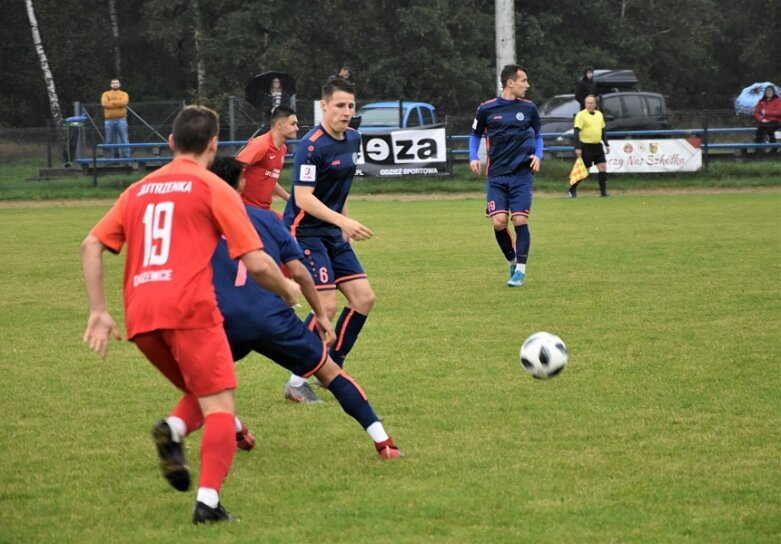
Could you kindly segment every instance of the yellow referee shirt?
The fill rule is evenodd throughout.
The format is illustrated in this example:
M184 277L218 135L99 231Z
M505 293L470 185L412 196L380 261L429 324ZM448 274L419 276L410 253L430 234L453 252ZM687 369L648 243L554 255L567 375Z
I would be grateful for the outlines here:
M606 127L603 115L600 111L596 110L591 114L587 109L583 109L575 116L574 127L579 129L580 142L586 144L596 144L601 142L602 138L602 131Z

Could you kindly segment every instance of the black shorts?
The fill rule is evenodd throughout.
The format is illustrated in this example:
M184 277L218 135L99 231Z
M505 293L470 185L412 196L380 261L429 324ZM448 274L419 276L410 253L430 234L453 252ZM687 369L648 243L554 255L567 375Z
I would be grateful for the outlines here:
M585 143L582 146L582 152L581 157L584 163L587 168L593 165L601 164L606 162L606 160L602 143L593 144Z

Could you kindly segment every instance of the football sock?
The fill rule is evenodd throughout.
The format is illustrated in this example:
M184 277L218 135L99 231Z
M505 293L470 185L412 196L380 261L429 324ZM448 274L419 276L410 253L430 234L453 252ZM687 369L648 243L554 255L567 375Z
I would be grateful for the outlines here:
M300 387L304 384L307 383L307 379L296 375L291 375L290 379L289 380L288 385L295 388Z
M242 424L239 418L237 416L234 418L235 422L235 432L237 433L241 432L242 428Z
M605 194L606 192L607 180L607 173L605 172L598 172L598 182L601 194Z
M526 264L524 263L519 263L515 265L515 268L519 270L525 274L526 272Z
M365 394L354 380L342 370L342 373L332 380L328 388L340 404L343 410L352 417L366 430L372 425L379 422L379 419L369 403Z
M196 500L201 503L205 504L211 508L216 508L219 504L219 495L216 489L204 487L200 487L198 490Z
M528 224L515 226L516 238L516 252L518 264L526 264L530 247L530 232Z
M377 421L371 425L366 429L367 432L375 443L384 442L390 438L386 432L381 422Z
M236 451L235 428L235 415L227 412L215 412L210 414L205 418L203 435L201 445L201 468L198 487L219 490L230 469Z
M508 262L513 262L516 258L516 251L515 251L509 229L506 228L502 230L493 230L498 244L501 250Z
M198 399L192 394L186 394L179 402L171 413L171 418L177 418L183 422L184 428L182 437L194 432L203 426L203 417ZM169 425L174 429L170 421L168 421Z
M366 322L367 316L359 313L350 307L344 307L335 327L336 341L331 346L329 350L329 354L334 361L342 368L346 357L354 345L361 330Z

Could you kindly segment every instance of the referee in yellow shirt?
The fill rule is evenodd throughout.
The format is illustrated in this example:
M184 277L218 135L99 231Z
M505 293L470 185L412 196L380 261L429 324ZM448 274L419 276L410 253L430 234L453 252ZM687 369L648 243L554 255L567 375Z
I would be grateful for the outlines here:
M605 121L602 113L596 109L597 102L595 95L590 95L585 98L585 108L576 115L574 122L574 139L576 156L582 158L587 169L593 164L596 164L598 171L598 180L601 197L608 197L607 186L606 159L604 155L610 151L608 142L605 133ZM571 198L576 198L578 182L570 187L568 193Z

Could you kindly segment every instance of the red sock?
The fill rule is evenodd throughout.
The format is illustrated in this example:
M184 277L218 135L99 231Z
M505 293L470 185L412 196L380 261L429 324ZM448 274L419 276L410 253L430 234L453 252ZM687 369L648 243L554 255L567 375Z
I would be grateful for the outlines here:
M203 435L201 445L201 466L199 482L199 487L206 487L215 489L219 491L223 482L230 470L236 450L235 428L234 415L226 412L217 412L209 415L205 418Z
M191 393L183 397L179 402L170 415L182 419L185 423L188 435L201 428L204 422L202 413L197 398Z

